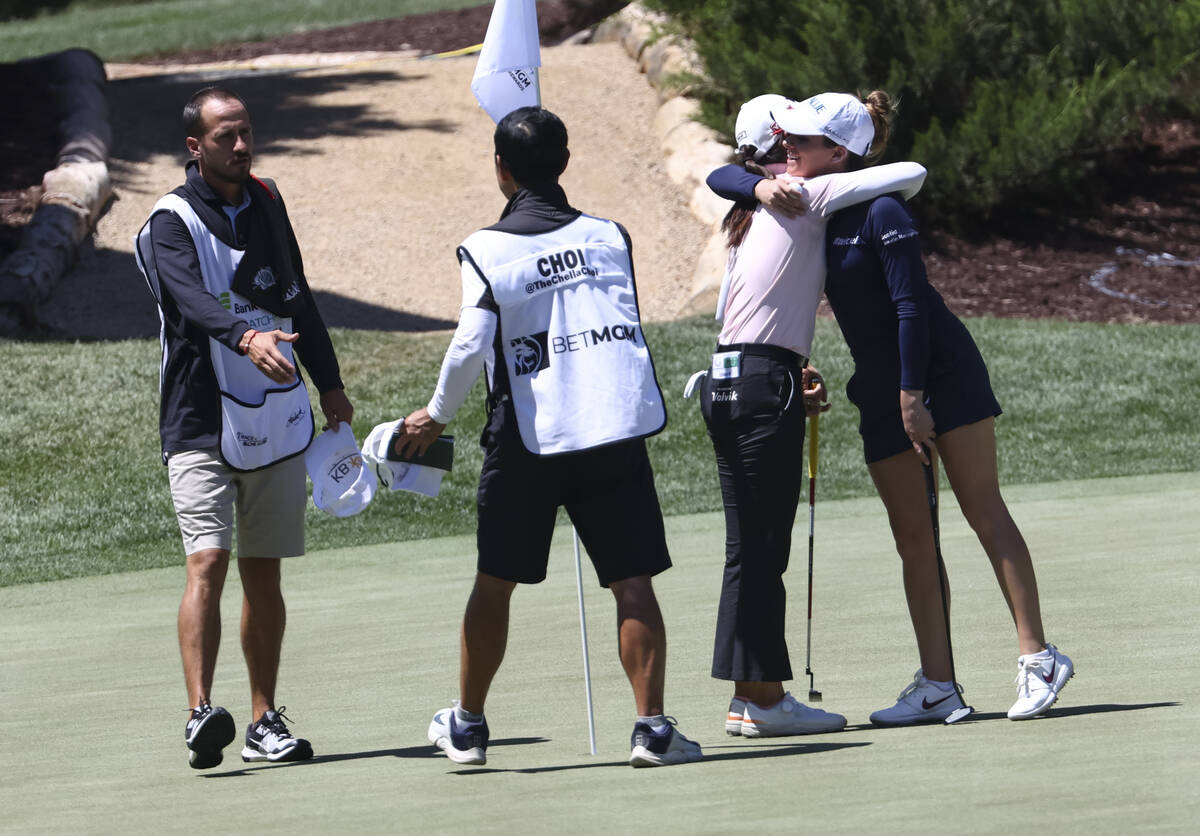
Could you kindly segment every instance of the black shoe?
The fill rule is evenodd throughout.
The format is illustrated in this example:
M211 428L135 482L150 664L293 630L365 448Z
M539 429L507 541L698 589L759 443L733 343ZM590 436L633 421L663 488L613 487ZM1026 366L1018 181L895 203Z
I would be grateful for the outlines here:
M306 760L313 757L313 751L310 743L306 740L294 737L290 732L284 722L286 718L283 707L277 710L267 710L257 721L250 724L247 730L245 746L242 751L242 758L244 762L261 761L277 762Z
M223 759L222 749L234 740L236 733L235 723L229 712L223 707L213 707L203 701L199 706L193 709L185 730L186 745L190 751L189 764L193 769L207 769L219 765Z

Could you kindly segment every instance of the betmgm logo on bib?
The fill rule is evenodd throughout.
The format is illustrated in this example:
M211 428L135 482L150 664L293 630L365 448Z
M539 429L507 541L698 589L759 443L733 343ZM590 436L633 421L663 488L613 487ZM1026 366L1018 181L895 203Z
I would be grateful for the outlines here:
M515 376L529 375L549 367L548 330L530 335L513 339L509 342L512 349Z

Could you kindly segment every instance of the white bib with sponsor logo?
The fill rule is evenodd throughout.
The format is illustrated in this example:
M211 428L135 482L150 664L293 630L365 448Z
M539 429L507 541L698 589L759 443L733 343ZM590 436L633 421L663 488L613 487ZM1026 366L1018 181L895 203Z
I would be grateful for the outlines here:
M522 235L490 230L477 231L464 241L460 251L473 262L491 288L499 310L499 332L510 389L521 438L530 451L541 456L575 452L657 433L666 424L665 408L639 318L630 254L619 227L611 221L583 215L558 229L538 235Z
M314 425L308 394L298 372L296 383L281 386L262 374L249 358L210 338L210 357L219 388L221 404L220 453L230 468L242 471L257 470L303 452L313 439ZM185 199L169 193L158 201L151 212L151 218L160 211L171 211L183 220L194 242L205 286L228 310L244 319L256 330L265 332L277 329L292 334L292 319L279 317L254 305L231 289L233 277L244 253L221 242L204 224ZM139 234L139 251L149 252L150 221ZM292 343L280 342L275 347L294 365ZM139 268L152 270L154 265L143 265L139 259ZM158 284L156 277L149 282L153 288ZM273 277L261 276L264 281Z

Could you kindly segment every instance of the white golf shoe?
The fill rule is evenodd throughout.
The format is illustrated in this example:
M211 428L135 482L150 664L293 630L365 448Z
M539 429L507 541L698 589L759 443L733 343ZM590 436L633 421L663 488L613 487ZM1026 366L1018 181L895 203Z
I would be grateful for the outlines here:
M465 765L483 765L487 762L486 754L490 733L484 715L466 715L470 717L478 716L478 719L463 719L458 716L459 704L457 700L451 706L435 713L428 729L427 736L429 741L444 752L451 761Z
M902 726L943 722L952 712L964 705L961 695L961 686L943 688L927 679L919 668L913 680L900 694L894 706L871 713L870 720L873 724L881 726Z
M1018 689L1017 699L1006 715L1012 720L1031 719L1045 714L1057 700L1059 693L1074 673L1073 662L1053 645L1047 644L1046 648L1038 654L1021 655L1018 659L1018 674L1015 681Z
M741 735L745 737L767 737L811 734L840 731L846 726L846 720L844 716L809 707L799 702L789 693L785 693L784 698L770 708L764 708L751 701L746 701L741 728ZM727 732L730 725L727 720Z
M726 734L732 736L741 736L745 709L747 701L735 696L731 701L728 709L725 727Z

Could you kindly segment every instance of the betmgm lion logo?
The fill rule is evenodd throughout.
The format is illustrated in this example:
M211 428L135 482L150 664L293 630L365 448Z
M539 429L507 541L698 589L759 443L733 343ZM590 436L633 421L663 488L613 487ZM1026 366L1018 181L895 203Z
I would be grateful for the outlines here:
M549 367L548 332L544 331L532 335L516 338L510 341L513 356L514 376L528 375Z

